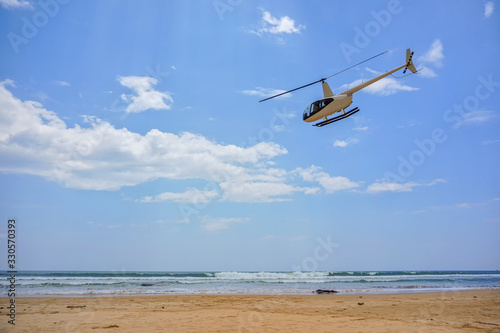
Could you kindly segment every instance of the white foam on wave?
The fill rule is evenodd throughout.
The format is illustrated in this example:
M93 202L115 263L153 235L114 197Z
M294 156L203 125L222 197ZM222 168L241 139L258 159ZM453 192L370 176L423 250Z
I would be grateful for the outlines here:
M220 272L214 274L217 279L232 280L255 280L264 279L268 280L291 279L305 279L324 278L329 276L329 272Z

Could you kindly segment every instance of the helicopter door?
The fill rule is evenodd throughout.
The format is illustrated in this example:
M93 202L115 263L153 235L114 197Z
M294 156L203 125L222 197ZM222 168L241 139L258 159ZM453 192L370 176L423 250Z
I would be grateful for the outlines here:
M303 116L303 120L304 120L315 114L320 111L324 108L334 100L333 98L329 98L320 100L314 102L307 107L304 111Z

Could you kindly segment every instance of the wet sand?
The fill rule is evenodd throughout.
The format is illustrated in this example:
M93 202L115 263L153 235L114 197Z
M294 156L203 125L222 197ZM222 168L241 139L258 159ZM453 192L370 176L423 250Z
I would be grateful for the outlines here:
M190 295L99 297L70 297L16 298L15 326L8 324L8 298L2 298L0 306L0 332L187 332L415 332L500 332L500 289L436 293L368 295L344 295L340 294L310 295Z

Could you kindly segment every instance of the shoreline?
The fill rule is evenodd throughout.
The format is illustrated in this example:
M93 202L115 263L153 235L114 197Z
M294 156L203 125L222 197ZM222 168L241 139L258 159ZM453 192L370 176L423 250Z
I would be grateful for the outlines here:
M282 296L304 296L317 295L316 290L303 290L302 292L290 291L263 292L255 292L250 290L246 291L223 291L219 292L203 291L188 293L172 291L164 291L164 293L151 293L109 294L56 294L34 295L16 295L16 298L83 298L118 297L151 297L174 296L185 296L196 295L201 296L205 295L210 296ZM384 291L364 290L350 290L346 291L333 289L335 292L330 295L351 295L355 296L370 295L391 295L418 294L463 292L481 290L495 290L500 291L500 286L496 287L472 288L459 288L439 289L435 290L429 289L411 289ZM7 298L7 294L0 296Z
M16 329L22 332L53 332L68 331L91 332L108 332L112 328L128 332L172 331L177 332L272 332L336 331L349 332L368 331L373 332L402 331L443 332L500 332L500 289L475 289L474 290L415 293L365 294L360 295L344 294L270 295L212 294L164 295L68 297L16 297ZM3 299L0 311L0 330L8 327L6 305L9 299Z

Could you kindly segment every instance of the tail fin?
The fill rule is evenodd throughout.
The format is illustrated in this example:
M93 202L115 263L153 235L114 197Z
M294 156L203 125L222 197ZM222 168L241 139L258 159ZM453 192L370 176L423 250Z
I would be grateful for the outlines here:
M403 73L405 73L408 68L412 73L416 73L417 71L414 65L412 60L413 52L408 48L406 51L406 66Z

